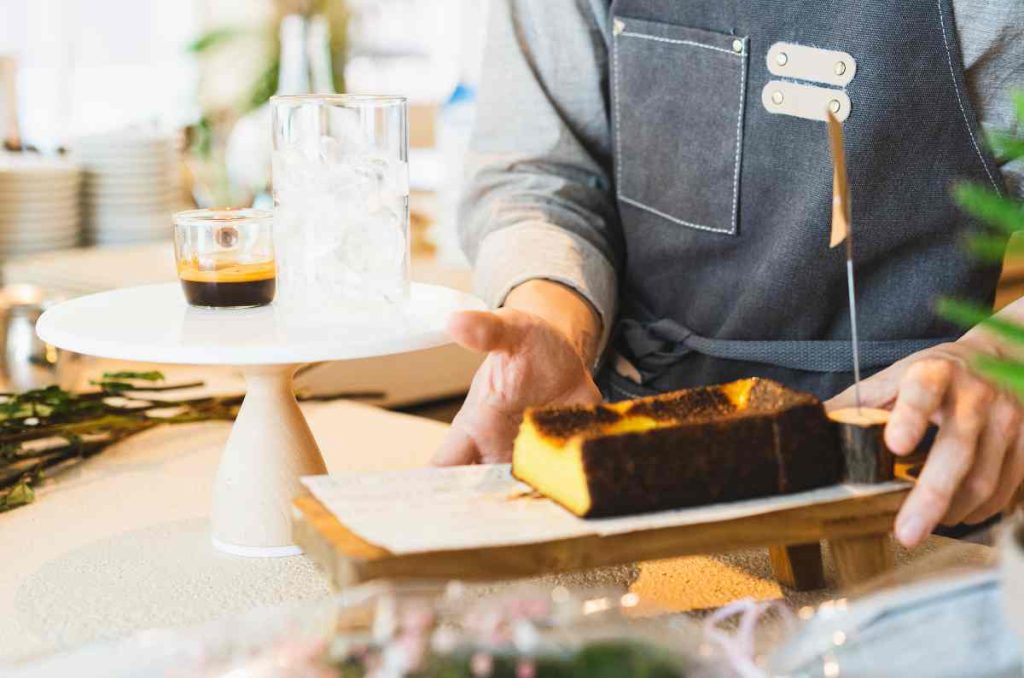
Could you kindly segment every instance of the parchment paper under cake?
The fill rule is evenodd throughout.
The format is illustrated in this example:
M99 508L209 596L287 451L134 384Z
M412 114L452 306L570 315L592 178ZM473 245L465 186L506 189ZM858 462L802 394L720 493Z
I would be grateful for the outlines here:
M442 468L425 468L391 472L338 474L303 478L304 485L338 520L364 540L398 555L543 542L578 537L624 534L658 528L719 522L799 507L897 491L906 487L906 483L842 484L795 494L623 517L582 520L512 477L509 464Z

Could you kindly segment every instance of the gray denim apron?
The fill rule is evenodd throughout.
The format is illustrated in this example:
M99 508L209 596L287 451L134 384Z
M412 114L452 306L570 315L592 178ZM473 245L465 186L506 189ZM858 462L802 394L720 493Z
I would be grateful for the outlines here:
M850 385L852 363L843 248L829 249L832 177L825 125L820 121L768 112L760 94L768 81L780 79L769 72L766 56L773 43L784 42L846 52L856 60L856 76L844 88L852 106L845 127L853 210L862 367L867 375L923 348L956 338L962 331L934 315L935 299L946 295L991 305L1000 269L974 260L964 246L965 236L977 226L953 205L949 190L957 180L975 180L1004 189L997 164L985 150L965 86L950 0L617 0L611 4L614 22L610 84L615 151L615 181L626 251L616 348L644 377L639 385L606 368L599 379L608 397L616 399L751 376L770 377L825 398Z

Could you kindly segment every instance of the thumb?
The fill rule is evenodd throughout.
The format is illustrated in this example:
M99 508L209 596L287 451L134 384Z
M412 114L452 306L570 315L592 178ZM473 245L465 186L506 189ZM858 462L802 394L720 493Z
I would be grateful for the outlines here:
M860 388L861 401L864 406L880 408L891 403L897 395L902 376L906 369L906 364L897 363L882 371L868 378L861 381ZM857 402L856 384L848 388L825 403L826 409L831 411L856 406Z
M524 327L508 314L501 311L496 312L480 311L463 311L453 314L448 323L449 332L456 343L468 349L479 352L506 351L514 349L524 334Z

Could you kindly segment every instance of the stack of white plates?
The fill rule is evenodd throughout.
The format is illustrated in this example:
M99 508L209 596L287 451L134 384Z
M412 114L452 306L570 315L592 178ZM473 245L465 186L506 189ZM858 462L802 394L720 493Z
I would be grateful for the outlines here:
M89 242L100 245L137 243L169 238L172 233L171 215L180 207L181 186L177 143L172 136L135 131L80 137L75 144L75 154L85 171L83 198L86 237Z
M81 179L81 170L75 163L63 158L51 158L25 153L0 154L0 258L76 246L80 239L80 213L79 194Z

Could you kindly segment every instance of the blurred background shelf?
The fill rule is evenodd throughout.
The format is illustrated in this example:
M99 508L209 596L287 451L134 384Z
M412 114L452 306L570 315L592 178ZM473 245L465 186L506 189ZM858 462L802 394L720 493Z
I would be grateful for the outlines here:
M414 279L469 290L470 274L455 237L456 204L462 176L461 157L468 142L485 31L486 0L94 0L15 0L5 4L0 29L0 128L6 150L0 150L0 267L3 285L32 285L32 299L61 299L132 285L174 281L171 213L193 207L267 205L269 201L269 96L277 93L334 92L401 94L409 99L411 243ZM452 346L409 355L308 368L299 385L312 391L378 391L386 395L373 403L450 420L481 358ZM232 373L202 375L231 390L239 384ZM81 361L87 365L76 372L85 380L105 366L99 361Z

